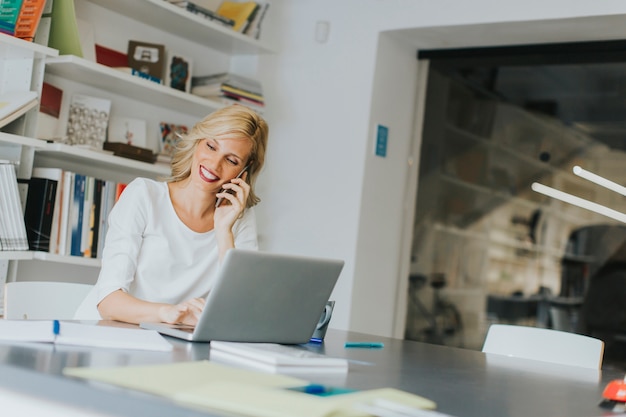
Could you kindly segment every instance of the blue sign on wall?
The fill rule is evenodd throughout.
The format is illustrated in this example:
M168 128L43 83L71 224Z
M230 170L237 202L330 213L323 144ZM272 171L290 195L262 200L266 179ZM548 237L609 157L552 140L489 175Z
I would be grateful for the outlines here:
M388 132L388 127L381 125L377 125L376 142L376 147L375 152L376 156L386 157L387 146Z

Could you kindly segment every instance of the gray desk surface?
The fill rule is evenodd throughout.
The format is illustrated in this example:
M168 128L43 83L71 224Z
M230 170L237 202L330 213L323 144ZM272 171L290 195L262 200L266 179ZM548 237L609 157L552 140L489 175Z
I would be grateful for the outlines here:
M394 387L429 398L438 404L438 410L458 417L521 416L555 416L582 417L611 415L598 406L603 388L610 380L623 378L624 374L617 371L598 372L486 354L480 352L379 337L329 329L324 345L306 347L337 357L344 357L350 360L350 370L343 378L314 376L312 381L360 389ZM121 366L166 363L177 361L201 360L209 358L210 345L205 343L196 344L170 339L176 348L171 352L123 351L111 349L94 349L70 347L55 347L44 344L0 344L0 388L10 389L91 409L110 416L204 416L209 415L180 407L165 400L145 394L61 376L63 367L90 366ZM386 346L382 349L344 349L345 341L382 341Z

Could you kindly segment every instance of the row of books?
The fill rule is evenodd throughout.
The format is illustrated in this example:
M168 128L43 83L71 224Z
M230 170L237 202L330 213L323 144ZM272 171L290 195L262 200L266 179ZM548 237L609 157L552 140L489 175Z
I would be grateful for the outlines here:
M231 1L225 0L221 2L217 8L213 10L198 3L198 0L194 1L184 0L165 0L171 3L185 9L190 12L210 20L231 28L235 31L257 39L259 39L261 31L261 24L265 16L270 4L268 1Z
M28 183L28 191L24 215L29 250L48 252L54 254L94 258L101 258L101 250L104 246L104 238L106 234L108 214L127 184L118 182L104 180L58 168L34 168L32 176Z
M219 73L211 75L192 77L192 86L191 90L192 94L211 99L231 102L235 102L246 105L256 110L263 110L265 105L262 86L259 81L231 73Z
M0 3L0 33L4 33L13 36L29 41L33 41L43 13L46 0L2 0Z
M21 203L16 175L15 166L7 161L0 161L0 251L15 251L28 250L28 243Z

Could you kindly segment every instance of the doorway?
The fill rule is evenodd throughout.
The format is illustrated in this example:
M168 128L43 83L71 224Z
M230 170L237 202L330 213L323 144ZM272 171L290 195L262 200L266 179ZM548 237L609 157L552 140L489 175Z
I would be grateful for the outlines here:
M619 260L619 249L625 240L619 221L535 191L532 185L536 183L618 210L623 207L624 197L574 174L575 165L618 183L624 183L626 152L626 62L624 41L420 51L419 58L430 62L426 100L413 243L405 338L480 349L487 328L493 322L511 322L581 332L584 296L602 266ZM582 232L595 225L610 232Z

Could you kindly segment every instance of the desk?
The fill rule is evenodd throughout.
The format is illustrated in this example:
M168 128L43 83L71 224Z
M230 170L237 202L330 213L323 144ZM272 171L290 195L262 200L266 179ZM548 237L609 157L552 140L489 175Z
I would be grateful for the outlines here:
M323 383L338 383L351 388L362 389L393 387L423 396L437 402L439 411L458 417L481 417L552 416L585 417L602 415L603 410L597 406L603 389L609 380L623 378L623 374L616 371L603 371L600 378L583 375L569 376L573 368L493 355L486 355L481 352L373 336L329 329L324 345L314 348L331 356L344 357L351 360L349 372L342 381L330 380L320 377L311 379ZM65 377L60 374L65 366L116 366L153 364L208 359L210 344L196 344L170 339L175 346L172 352L123 351L108 349L63 348L40 344L16 345L0 344L0 389L10 389L91 409L108 416L182 416L195 417L212 415L187 409L150 395ZM344 349L345 341L380 341L385 343L384 349Z

